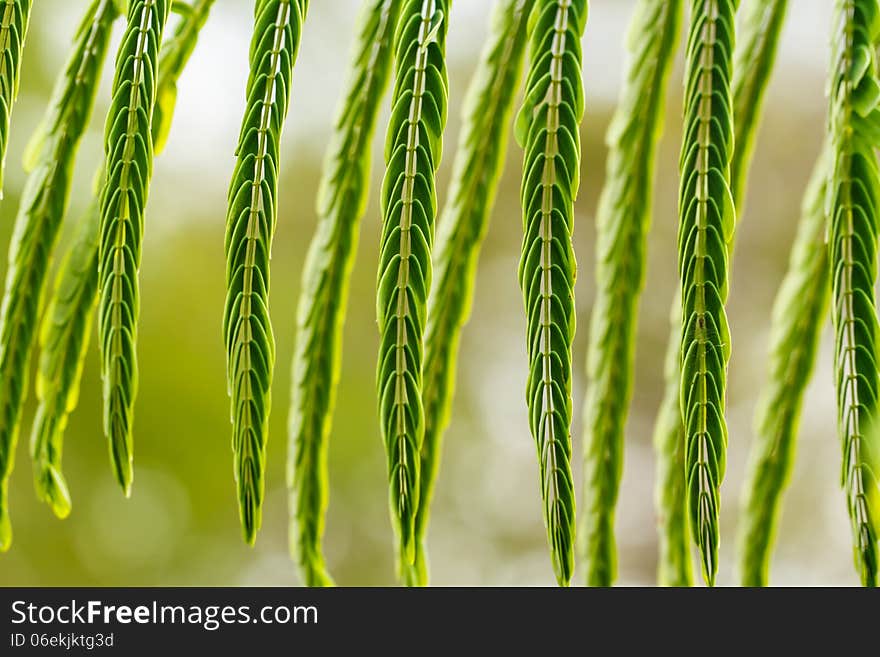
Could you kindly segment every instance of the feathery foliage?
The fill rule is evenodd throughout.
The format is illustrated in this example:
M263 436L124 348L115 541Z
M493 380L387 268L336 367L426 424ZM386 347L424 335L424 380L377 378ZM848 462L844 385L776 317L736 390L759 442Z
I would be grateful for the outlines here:
M516 139L525 148L521 192L524 235L519 273L527 319L529 373L526 392L531 430L537 446L545 524L555 573L559 585L568 586L574 569L575 506L571 461L571 348L575 330L574 290L576 263L571 241L575 201L579 183L580 147L579 126L585 109L581 76L581 40L588 16L588 0L537 0L529 20L529 65L524 102L516 121Z
M25 295L38 294L37 302L43 298L49 258L60 230L68 199L74 162L79 139L87 127L105 58L114 21L120 14L113 0L93 0L78 32L72 55L57 84L55 94L41 128L35 133L29 150L34 160L34 200L40 200L20 215L20 221L26 221L22 234L29 235L28 250L34 255L20 259L24 268L18 272L20 281L26 286ZM70 510L70 499L66 483L61 472L61 462L63 426L57 427L42 414L38 423L42 429L32 434L31 449L34 465L35 486L39 497L48 504L59 517L66 517ZM26 341L28 355L37 321L38 306L32 302L26 317L20 317L24 323L21 339ZM38 376L36 388L39 400L45 399L60 382ZM94 203L88 212L89 220L97 210ZM68 399L58 400L59 407L67 407Z
M878 382L876 335L878 331L875 292L877 273L878 208L880 204L880 179L875 150L880 144L880 83L877 76L876 50L880 41L880 9L876 0L838 0L834 11L829 93L830 100L829 129L832 144L831 165L827 191L828 241L832 287L838 419L843 454L842 475L852 527L856 568L865 586L877 586L877 544L879 491L874 471L879 435L876 431Z
M183 15L173 35L162 44L160 53L158 85L151 126L154 155L160 154L166 144L177 99L177 82L196 45L200 31L206 22L214 0L196 0ZM188 6L176 2L173 7Z
M742 214L749 166L753 155L755 140L763 106L764 95L775 61L778 41L785 18L788 0L746 0L740 13L742 17L738 29L737 38L739 42L734 60L733 111L736 140L736 148L732 156L730 167L731 188L738 214Z
M744 11L746 17L742 25L742 36L735 58L733 111L736 148L731 155L730 168L734 205L739 210L743 204L748 167L763 105L764 93L775 61L776 47L786 8L777 0L749 0L750 4ZM661 583L680 585L690 581L690 563L683 560L688 546L679 544L682 538L680 530L685 525L678 520L686 503L683 493L685 488L673 479L681 476L676 470L680 451L677 440L684 441L684 429L680 418L678 428L674 426L670 408L679 407L681 389L679 363L671 365L667 361L667 384L654 432L655 449L660 450L665 446L667 453L657 453L657 473L658 487L656 500L661 546L661 560L659 571ZM667 354L680 347L682 326L677 326L670 332ZM681 316L681 297L679 289L673 301L672 315ZM729 245L732 252L736 225Z
M65 256L56 278L51 300L45 313L40 332L40 355L36 386L38 405L31 437L31 446L39 492L42 479L47 487L58 483L58 488L46 488L43 497L60 515L70 507L70 495L56 496L67 490L60 472L60 462L64 433L69 415L76 407L83 364L88 345L98 291L98 240L100 220L100 205L97 197L77 223L76 235ZM182 52L177 36L165 42L160 51L159 89L175 84L191 55L197 34L192 32L204 24L204 15L195 9L183 16L176 34L187 34L188 45ZM100 187L106 174L102 163L96 177L96 193L100 193ZM170 126L172 106L166 109L163 121ZM154 120L159 110L157 104L154 108ZM154 141L159 132L153 130Z
M614 535L614 516L622 467L625 422L632 388L638 301L644 278L645 245L651 218L655 147L661 132L666 83L678 39L682 9L682 0L643 0L636 6L627 37L629 60L621 99L606 137L609 148L606 177L597 215L596 273L597 293L593 306L587 364L588 386L584 409L585 507L583 530L586 534L586 582L594 586L611 586L616 574L616 549Z
M227 355L227 374L233 429L234 471L244 540L253 545L260 525L264 486L265 459L275 347L268 307L270 254L277 217L277 195L281 135L289 104L292 74L308 5L308 0L258 0L255 7L255 21L250 51L250 73L246 93L247 101L236 155L237 159L229 191L225 244L227 292L223 325Z
M783 491L787 485L793 461L798 424L804 392L811 377L823 323L826 318L830 294L828 256L825 240L825 217L824 208L829 157L824 151L818 160L804 198L797 235L791 253L788 270L774 302L769 352L770 366L756 415L756 437L751 448L749 465L743 487L741 517L738 529L738 551L740 575L744 586L766 586L771 549L775 536Z
M101 194L101 226L99 240L99 297L98 326L104 401L104 432L108 439L111 462L116 477L126 495L130 494L132 478L132 424L137 385L136 339L139 308L138 278L144 217L152 169L151 117L155 100L158 57L161 40L171 0L131 0L128 7L127 24L117 56L111 103L105 130L106 176Z
M335 134L325 161L317 206L319 219L303 271L302 291L298 308L289 432L288 483L290 490L290 535L291 551L298 563L304 583L309 586L333 585L323 558L322 540L327 499L327 449L341 360L341 338L359 224L364 213L369 189L370 153L377 113L386 89L391 67L392 40L401 4L400 0L366 0L361 15L348 84L337 112Z
M421 400L424 333L428 293L431 283L431 252L437 208L435 174L442 156L442 138L446 122L448 86L445 63L445 52L449 2L445 0L404 0L394 38L395 80L385 150L386 169L380 199L383 218L377 284L377 316L381 334L377 372L380 425L387 455L391 516L398 542L398 564L402 576L415 557L415 519L419 501L419 454L424 433L424 413Z
M22 52L26 37L32 0L1 0L0 5L0 198L2 198L6 154L12 109L18 91Z
M713 586L717 570L719 490L725 471L727 432L724 414L727 365L730 353L730 338L724 306L728 288L728 250L735 224L735 211L729 185L731 156L734 144L730 79L734 38L734 15L737 3L733 0L691 0L691 20L686 55L684 130L680 161L681 179L679 195L679 268L682 296L681 386L680 403L685 432L685 459L688 507L693 538L700 549L704 580Z
M73 50L57 83L45 117L29 145L26 167L30 172L23 194L10 247L5 293L0 316L0 464L3 480L0 486L0 548L8 547L11 537L7 513L7 480L12 468L22 406L27 386L28 364L52 250L55 244L68 201L74 164L81 137L89 121L112 27L117 11L111 0L93 0L76 35ZM36 485L39 496L49 502L59 516L69 513L69 499L60 470L60 453L52 454L48 442L34 446Z
M31 437L31 452L34 463L34 473L38 496L49 504L58 517L65 518L71 510L71 500L66 481L61 470L61 461L64 433L69 415L77 405L80 382L96 305L98 289L98 238L100 226L100 204L97 196L79 220L75 239L64 260L57 275L51 304L45 314L40 332L40 354L35 393L39 401ZM98 174L104 177L103 165Z
M685 438L680 405L680 358L681 314L680 292L677 292L670 313L670 332L665 359L664 378L664 393L654 427L653 440L656 462L655 506L657 515L659 548L658 581L662 586L688 587L693 585L688 516L686 506L685 453Z
M506 151L506 136L523 62L529 13L535 0L499 0L493 9L491 35L485 45L463 107L463 127L459 140L447 202L440 217L434 268L434 283L429 296L422 398L425 414L425 431L421 452L419 505L416 517L416 554L414 567L406 573L410 584L425 586L428 581L428 568L425 542L434 483L438 472L443 433L448 423L454 389L456 361L461 330L469 316L479 253L494 201Z

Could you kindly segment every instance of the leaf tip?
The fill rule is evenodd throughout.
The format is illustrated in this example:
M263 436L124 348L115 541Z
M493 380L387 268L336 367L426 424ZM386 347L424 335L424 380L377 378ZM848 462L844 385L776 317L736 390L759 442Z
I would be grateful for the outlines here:
M45 464L38 472L35 482L39 498L48 505L58 519L65 519L70 515L72 504L68 487L65 478L59 469L51 464Z
M717 572L717 563L713 548L706 546L701 546L701 555L703 579L708 587L715 587Z
M109 446L111 465L118 483L123 491L126 498L130 498L133 479L133 463L132 440L130 424L125 424L115 419L115 415L121 415L114 412L112 399L106 407L105 412L109 412L113 419L104 426L110 427L105 429L109 442Z
M570 585L573 573L573 560L567 555L558 555L554 560L554 568L557 584L561 587L570 587Z
M257 535L261 522L261 509L258 505L249 501L243 501L240 506L240 513L242 537L245 543L251 547L255 546Z
M116 474L117 480L126 498L130 498L132 493L133 475L132 465L130 459L129 460L121 463L115 463Z

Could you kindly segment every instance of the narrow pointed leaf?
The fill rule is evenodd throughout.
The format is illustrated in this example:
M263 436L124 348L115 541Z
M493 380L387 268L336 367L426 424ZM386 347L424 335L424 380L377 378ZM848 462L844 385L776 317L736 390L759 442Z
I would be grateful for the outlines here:
M854 562L863 585L873 587L878 585L878 487L875 458L878 451L877 411L878 379L876 338L878 329L875 289L877 274L878 210L880 206L880 181L876 152L879 145L876 129L880 108L875 90L878 77L876 53L880 40L880 9L876 0L840 0L835 6L829 74L829 131L832 147L826 201L829 259L832 290L832 315L835 333L835 379L837 391L838 427L842 449L841 483L845 491L852 528Z
M823 152L816 165L804 198L797 235L792 249L787 272L777 295L772 316L768 372L756 413L756 436L750 451L749 464L743 487L738 534L738 563L742 586L767 586L769 562L781 508L781 499L791 473L803 396L812 374L823 324L826 320L830 295L828 251L825 241L826 222L824 209L829 160L827 152Z
M760 124L765 90L775 63L776 47L783 22L786 3L779 0L747 0L747 5L742 12L746 18L742 22L735 60L733 87L734 92L733 107L735 146L730 157L730 179L732 198L737 210L735 220L739 219L755 135ZM671 582L684 582L690 579L690 568L676 570L685 564L680 557L688 548L679 543L683 538L679 530L683 525L676 520L686 502L683 497L676 497L675 492L684 490L675 479L683 476L680 472L670 468L677 468L677 454L683 453L676 442L675 432L684 437L684 425L674 428L667 411L674 402L680 406L680 381L674 387L667 387L654 431L655 447L665 445L671 452L658 456L657 476L658 482L657 511L661 545L665 546L663 553L671 556L673 561L660 563L659 570L662 579ZM670 333L668 351L680 347L682 326ZM680 289L673 301L674 306L681 306ZM735 224L728 251L732 253L736 228Z
M96 197L78 221L77 234L59 270L51 303L44 317L40 334L41 351L35 392L39 401L31 437L31 444L38 495L51 506L56 515L64 518L69 512L72 504L68 488L61 470L61 461L64 433L69 415L77 405L80 381L96 306L98 287L98 240L100 224L100 205Z
M297 55L308 4L308 0L257 0L250 52L250 74L246 91L247 100L236 154L237 159L229 190L225 240L227 293L224 311L223 331L227 353L227 381L231 404L233 465L243 537L247 543L254 544L261 523L264 488L265 461L275 348L268 307L269 293L269 262L277 215L278 185L281 135L289 104L293 68Z
M377 317L381 336L377 372L377 387L380 426L387 459L391 520L397 539L397 559L401 577L415 559L415 518L419 503L419 455L424 433L424 413L421 400L422 389L423 341L427 309L427 295L431 282L431 252L437 208L435 174L441 160L443 131L446 123L448 86L444 61L449 14L448 0L404 0L394 37L394 62L395 78L385 152L386 169L381 192L382 229L377 284Z
M736 137L736 148L731 161L731 188L740 215L744 211L747 180L764 103L764 96L776 59L777 46L786 15L789 0L745 0L739 13L741 17L737 35L738 42L734 63L734 121Z
M40 331L40 355L36 386L38 405L31 437L31 443L37 473L49 466L55 468L47 473L57 483L65 483L59 467L68 415L76 408L83 365L87 350L98 292L98 240L100 221L100 205L97 198L83 215L77 218L75 236L62 261ZM182 57L177 38L173 37L163 44L160 53L160 88L167 87L166 77L176 81L192 53L192 48L185 48ZM177 34L189 33L192 40L191 28L205 23L199 13L189 13L179 22ZM103 162L97 174L98 192L106 174ZM53 509L59 496L50 490ZM70 500L68 496L59 511L65 506L69 509ZM170 115L166 112L164 120L170 121ZM174 56L164 54L168 48ZM158 109L158 103L154 108L154 117ZM173 61L174 65L162 65Z
M131 0L128 7L127 24L117 55L111 102L105 129L106 176L101 194L101 226L99 240L99 296L98 325L104 404L104 432L109 442L110 459L116 478L126 495L130 494L132 479L132 425L137 386L136 340L139 309L138 273L144 224L144 216L152 170L151 119L155 98L159 48L171 0Z
M727 367L730 351L730 340L725 309L728 284L728 251L733 235L735 213L730 191L730 161L734 146L732 97L730 91L736 2L729 0L692 0L690 29L687 43L684 110L685 120L680 162L679 217L679 272L681 279L682 327L680 354L680 407L685 430L685 470L688 510L692 536L700 551L704 581L713 586L718 565L720 486L724 476L728 433L724 416Z
M586 584L609 587L616 577L616 548L614 536L614 515L623 463L624 430L631 393L639 294L643 286L646 238L651 221L655 147L661 133L666 86L670 64L677 47L683 3L679 0L642 0L634 9L627 40L629 58L620 101L605 138L609 147L606 176L597 214L596 273L597 290L592 312L587 368L587 395L584 407L584 455L585 477L583 530L586 535Z
M199 34L206 22L215 0L196 0L180 20L173 35L162 44L159 63L159 76L156 100L153 112L152 133L154 155L159 155L164 149L170 130L177 98L177 83L197 43ZM178 2L171 6L187 6Z
M67 206L75 161L80 141L89 121L116 11L111 0L92 0L76 36L72 51L55 87L47 112L34 139L32 169L25 185L10 247L5 291L0 317L0 472L3 478L0 484L0 516L5 517L7 510L7 482L12 466L27 382L30 355L51 256ZM69 500L60 470L60 453L50 454L51 444L40 442L34 446L36 487L38 495L50 504L58 515L63 516L69 511ZM9 537L0 532L0 548L8 547ZM0 526L9 527L8 521L0 519Z
M349 285L360 221L364 213L369 189L371 147L378 110L385 93L390 72L392 40L402 0L366 0L360 18L351 71L337 114L334 137L327 154L317 203L318 225L305 263L297 319L296 343L292 369L292 396L289 422L288 483L290 490L290 545L304 583L309 586L333 585L323 557L322 542L328 494L327 471L327 451L342 354L341 341Z
M414 567L407 572L410 584L425 586L428 582L426 537L434 485L439 467L443 434L448 424L454 389L457 354L461 331L470 313L479 252L493 205L509 138L512 109L524 57L527 21L534 0L498 0L493 11L491 32L470 85L463 109L464 126L460 135L447 202L440 217L434 268L434 281L429 298L422 399L425 410L425 433L421 452L420 499L416 520L416 555Z
M580 123L585 109L581 77L581 41L587 20L588 4L586 0L537 0L529 20L529 61L524 103L517 117L516 134L524 153L521 193L524 236L518 274L526 311L529 370L526 393L531 431L536 443L545 523L555 575L559 585L568 586L574 569L575 505L571 460L571 351L575 328L574 290L576 263L571 241L574 216L573 204L578 192L580 161Z

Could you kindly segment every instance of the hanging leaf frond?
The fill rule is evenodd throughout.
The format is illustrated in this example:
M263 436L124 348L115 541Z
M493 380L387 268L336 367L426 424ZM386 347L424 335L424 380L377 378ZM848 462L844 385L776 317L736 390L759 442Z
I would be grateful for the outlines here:
M728 290L728 251L734 229L735 211L730 189L730 161L734 145L732 106L730 87L736 2L732 0L692 0L690 28L686 54L684 129L680 163L681 179L679 195L679 266L682 300L681 383L680 402L685 431L685 457L689 515L693 538L700 550L705 581L713 586L718 565L720 485L725 471L727 440L725 409L727 365L730 354L730 336L724 307Z
M182 16L173 35L162 44L159 63L159 76L156 100L153 112L152 135L154 155L159 155L164 149L170 130L177 98L177 83L197 43L199 34L207 20L212 6L215 0L197 0ZM174 3L173 7L184 7L183 3Z
M21 272L29 287L39 278L39 295L42 300L49 255L55 244L66 210L77 143L87 126L104 63L113 24L119 13L112 0L96 0L89 8L79 32L70 60L57 85L55 98L42 125L32 139L30 150L36 158L33 163L37 176L44 172L40 190L41 203L31 207L35 212L19 216L29 224L22 233L32 235L31 251L41 255L27 264L36 270L33 275ZM58 517L64 517L70 512L70 499L65 480L61 472L62 445L59 432L47 423L42 431L33 434L31 444L36 489L39 497L50 505ZM40 400L52 395L51 389L57 383L38 375L36 389ZM30 346L37 320L36 307L32 307L27 320L27 341ZM89 219L97 212L97 203L88 210ZM66 407L67 399L59 403Z
M61 470L63 439L68 417L77 405L80 381L93 321L98 289L98 237L100 225L100 205L97 196L78 220L77 233L57 276L52 301L44 317L40 333L41 350L35 391L39 401L31 437L31 447L38 495L51 506L56 515L62 518L69 514L71 503L69 491ZM105 174L102 166L99 174Z
M877 270L878 210L880 206L880 179L875 148L880 147L880 82L878 78L876 51L880 41L880 9L876 0L838 0L834 11L829 96L829 131L832 143L831 163L827 194L828 236L835 336L835 377L837 392L838 424L843 456L841 476L852 526L854 559L863 585L876 587L878 567L878 531L880 496L874 462L878 452L877 411L878 379L876 338L878 329L875 289Z
M631 21L627 41L629 60L620 101L606 137L609 148L606 177L597 215L596 274L597 290L592 312L587 368L587 395L584 408L585 506L583 529L586 534L586 581L589 586L611 586L616 574L616 549L614 535L614 514L622 470L625 422L631 394L639 293L643 287L646 239L651 220L655 146L661 134L666 82L678 39L682 9L682 0L640 0Z
M785 19L788 0L746 0L740 13L742 17L737 32L738 43L735 56L733 93L734 99L734 122L736 138L736 148L731 160L731 188L738 215L743 214L747 179L763 107L766 88L775 63L778 41Z
M23 193L9 252L9 265L0 319L0 471L4 474L0 490L0 516L5 515L7 480L11 470L27 382L30 355L51 256L67 206L75 160L81 138L89 122L113 24L117 12L112 0L93 0L76 35L72 52L57 82L47 111L29 146L26 166L30 171ZM60 469L60 453L49 455L50 444L35 445L35 472L37 493L62 517L69 512L69 499ZM0 532L0 547L9 546L4 532Z
M424 413L421 400L423 340L426 317L427 296L431 283L431 252L437 208L435 174L441 160L443 132L446 124L448 87L445 62L448 0L404 0L394 39L395 80L385 150L386 169L380 199L383 218L377 286L377 314L381 337L377 373L380 426L386 450L392 524L398 539L398 565L402 576L415 557L415 518L419 502L420 450L424 432Z
M12 109L18 92L22 54L27 32L32 0L1 0L0 5L0 199L2 195L6 154Z
M38 476L52 465L52 477L58 476L59 489L47 488L48 500L57 513L70 504L69 496L64 496L64 505L58 506L63 499L56 494L67 490L59 469L64 433L69 415L76 407L83 364L88 345L98 291L98 239L100 220L100 206L97 198L77 222L76 235L62 261L40 331L40 355L36 386L38 405L31 437L31 445L38 481L43 478L50 487L48 475ZM159 88L167 88L166 76L176 82L192 53L192 48L186 48L182 53L175 37L163 43L160 53ZM200 27L205 23L200 14L186 14L178 27L178 32L190 34L189 40L195 39L187 25ZM95 179L98 194L106 173L102 163ZM163 67L162 63L172 59L175 65ZM166 112L163 120L170 122L171 115ZM166 49L170 49L175 56L165 56ZM158 111L158 103L154 108L154 121ZM154 140L158 131L153 130Z
M818 160L804 197L797 234L791 253L788 269L774 303L771 326L768 376L762 391L756 415L756 436L751 448L748 470L744 481L737 543L741 581L744 586L766 586L771 552L781 507L781 498L790 476L803 396L812 374L823 324L826 319L830 295L828 251L825 241L825 200L829 160L827 151Z
M493 9L491 35L484 48L463 107L463 127L460 135L447 202L439 220L433 284L429 298L422 399L425 411L425 432L421 452L420 493L416 524L416 557L414 567L406 573L409 584L427 586L428 570L425 542L434 483L438 472L443 433L448 423L454 388L456 363L460 333L469 316L480 248L486 231L504 161L509 123L524 56L527 22L534 0L499 0Z
M734 118L736 137L736 148L731 161L731 186L738 214L742 215L744 209L748 174L751 161L766 88L775 62L777 46L787 10L787 0L749 0L743 9L734 68ZM766 438L776 444L777 435L770 435L761 431L752 448L752 468L746 482L746 487L753 487L756 495L745 502L745 519L740 525L740 537L746 536L744 532L754 535L755 540L747 539L751 550L769 550L771 526L759 526L763 521L774 522L775 510L785 480L777 474L787 470L791 458L778 453L772 456L767 450ZM785 398L792 401L801 394L807 382L780 382L781 386L769 394L775 395L785 389L792 395ZM782 338L795 324L796 318L776 316L778 323L774 324L775 339ZM799 400L795 407L779 408L780 416L796 422L799 406ZM801 355L812 361L814 350L807 344L796 358L804 365ZM782 470L769 466L764 459L777 460ZM771 353L778 354L783 345L775 343ZM785 375L787 368L777 369L773 373ZM758 507L766 503L765 513L757 513ZM807 320L808 324L818 321L818 317ZM806 214L808 210L805 205L803 221L807 221ZM808 376L811 365L804 371ZM757 538L757 534L763 534L763 539ZM801 330L810 332L805 325ZM793 434L793 426L787 430Z
M159 48L171 0L129 0L127 24L117 56L111 103L105 130L106 177L101 195L101 224L99 244L99 297L98 326L104 401L104 432L108 439L112 467L119 483L126 495L130 494L132 478L132 424L137 385L136 339L139 310L138 273L144 224L144 216L152 170L151 118L155 99Z
M571 241L575 200L579 186L580 148L579 126L585 109L581 76L581 40L587 20L587 0L538 0L529 19L530 60L523 107L517 117L516 136L524 151L521 197L524 235L519 274L526 312L529 373L526 392L531 430L537 446L544 517L556 579L560 585L568 586L574 569L575 503L571 465L571 351L575 328L574 290L576 263Z
M364 213L369 189L370 155L377 113L386 89L391 67L391 48L401 0L366 0L361 15L353 62L344 96L338 110L333 141L328 151L318 198L318 224L303 270L302 290L298 308L289 432L288 483L290 490L290 540L292 553L299 565L303 581L309 586L333 585L323 558L322 541L328 493L327 474L327 452L333 409L341 362L341 340L350 278L360 221Z
M234 471L243 536L246 542L253 544L261 522L267 437L275 347L268 307L269 287L269 262L277 215L278 174L280 163L280 139L289 104L293 67L297 56L308 0L258 0L255 7L255 20L250 52L250 73L246 93L247 101L236 154L237 159L229 191L225 242L227 291L223 325L227 355L227 378L233 428Z
M776 47L784 20L786 2L782 0L748 0L748 6L743 9L742 33L735 57L733 110L736 147L730 157L731 189L738 216L744 201L746 181L756 133L761 119L765 90L775 63ZM687 539L680 530L688 525L679 521L686 503L683 493L685 485L677 480L684 476L680 459L684 448L677 442L684 439L684 428L679 417L679 427L674 426L672 409L680 407L680 372L678 362L671 364L667 360L667 384L654 432L654 443L657 450L657 512L661 547L660 582L670 585L690 585L691 573L688 545L680 542ZM667 355L679 349L681 342L681 325L670 332ZM675 296L672 314L681 318L680 289ZM728 249L732 251L736 225Z

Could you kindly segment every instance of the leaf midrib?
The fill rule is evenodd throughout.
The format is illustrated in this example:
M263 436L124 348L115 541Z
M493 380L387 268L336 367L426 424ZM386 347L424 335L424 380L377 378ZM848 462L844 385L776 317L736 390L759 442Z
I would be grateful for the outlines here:
M428 61L432 17L435 11L435 0L423 0L414 71L407 133L404 177L400 199L402 204L398 220L400 261L396 289L396 301L395 318L396 329L394 378L395 382L395 435L398 469L399 512L404 512L409 488L406 479L407 470L416 465L408 463L406 445L408 433L406 410L412 402L408 399L405 379L407 372L406 350L409 340L407 329L407 319L410 314L407 292L411 285L409 274L409 259L411 255L411 244L412 208L415 202L414 193L415 179L419 170L419 126L422 122L422 99L425 93L424 79Z
M245 262L242 273L242 299L239 311L240 320L237 325L237 341L241 347L238 351L241 368L237 378L241 381L236 388L241 400L246 402L242 407L245 427L252 427L253 422L251 405L254 401L253 384L248 373L254 370L250 346L254 341L252 326L252 298L255 294L253 283L257 245L260 239L260 218L267 212L263 192L263 185L266 177L265 170L270 131L269 124L277 108L273 100L281 71L281 54L287 46L285 32L290 19L290 0L280 0L273 28L273 45L269 60L270 71L266 78L259 125L257 129L258 141L253 167L253 178L250 182L251 188L251 199L246 230ZM242 455L250 458L251 441L242 441ZM270 224L273 219L267 218Z
M696 317L695 336L692 342L697 348L698 403L697 454L699 501L697 509L700 543L706 539L706 533L717 521L708 505L708 500L714 497L715 482L710 479L708 409L712 401L709 397L707 350L711 343L706 319L709 314L706 304L705 287L708 283L705 274L705 262L709 257L706 241L708 226L709 183L708 178L710 172L709 151L711 147L711 122L713 115L713 68L715 64L716 25L718 18L718 8L714 1L710 1L705 22L701 28L700 53L696 58L700 69L698 85L699 100L696 167L697 175L695 192L697 203L697 233L695 247L694 283L695 293L692 315ZM712 556L707 549L713 547L702 545L705 555ZM711 564L713 572L716 565Z
M841 246L843 262L840 276L845 287L835 302L843 314L841 320L844 326L839 329L843 343L842 350L842 376L844 388L843 400L846 410L840 413L840 417L846 443L844 458L848 467L845 476L852 520L862 528L870 522L865 500L864 484L861 472L863 461L861 445L861 405L858 392L859 369L856 360L858 345L855 334L855 325L858 320L852 302L855 291L852 284L852 277L854 266L852 241L854 237L852 186L851 170L854 135L854 130L842 129L842 142L839 148L842 152L848 174L841 178L842 205L846 213L846 227ZM844 11L848 15L843 23L845 43L843 57L843 81L844 102L842 106L844 126L852 126L854 110L850 102L855 89L849 73L853 62L854 2L847 2ZM858 542L860 548L862 543L860 536Z
M553 234L552 230L553 190L558 183L556 172L556 158L559 154L557 134L560 128L559 109L563 102L563 64L568 36L570 0L558 0L553 28L554 36L551 47L550 70L550 82L547 93L546 138L544 152L544 168L542 176L542 189L540 238L542 242L540 264L541 270L540 345L541 383L541 419L543 426L538 428L540 435L544 436L544 444L540 446L542 458L542 478L545 486L551 486L552 499L548 500L555 524L548 528L552 531L562 523L559 506L559 483L557 479L558 466L555 445L559 442L552 419L558 412L554 405L552 363L554 354L551 331L552 299L554 295L552 251ZM567 214L568 208L562 208L563 217Z
M50 166L38 187L42 193L38 204L29 209L28 214L38 219L42 224L51 223L54 229L51 234L53 239L63 216L64 212L52 213L51 206L57 202L65 203L70 190L70 181L61 185L55 180L73 165L71 158L64 155L65 150L75 148L82 135L82 128L79 135L71 135L69 129L73 120L81 113L84 120L89 108L83 108L83 100L87 105L90 93L94 94L96 79L87 73L97 59L95 45L100 35L107 27L104 11L111 0L102 0L89 27L87 38L81 42L79 62L74 75L68 75L64 93L55 107L55 119L47 134L55 138L46 142L38 167L47 162ZM45 231L29 222L29 228L33 235L43 235Z

